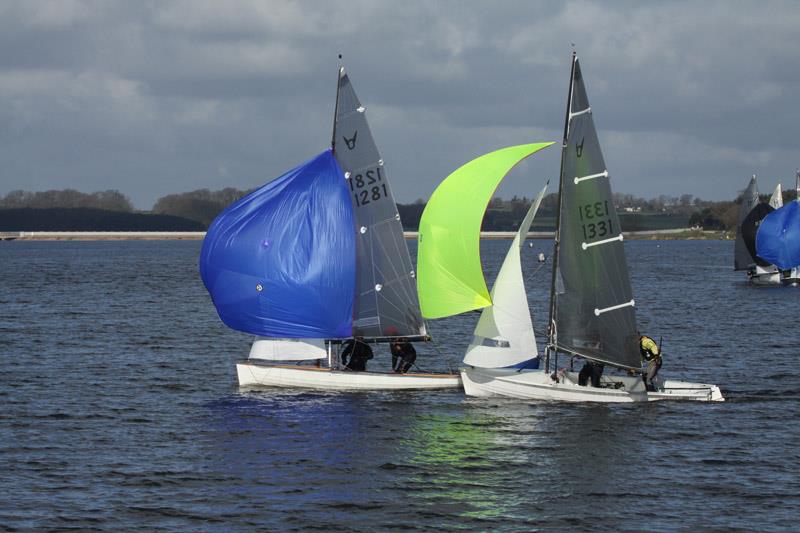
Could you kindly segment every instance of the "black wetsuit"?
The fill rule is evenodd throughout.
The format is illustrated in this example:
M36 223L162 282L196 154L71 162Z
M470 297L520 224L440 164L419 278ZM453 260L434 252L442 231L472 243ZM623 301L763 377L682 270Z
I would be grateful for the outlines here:
M591 380L592 387L600 387L600 380L604 370L604 366L603 364L591 361L587 361L579 373L579 385L586 386L588 381Z
M353 371L365 371L367 361L373 358L373 352L371 347L362 341L350 339L345 343L342 355L342 361L346 368Z
M410 369L417 357L415 349L411 343L407 342L400 343L395 343L391 344L390 348L392 355L392 367L395 372L405 373Z

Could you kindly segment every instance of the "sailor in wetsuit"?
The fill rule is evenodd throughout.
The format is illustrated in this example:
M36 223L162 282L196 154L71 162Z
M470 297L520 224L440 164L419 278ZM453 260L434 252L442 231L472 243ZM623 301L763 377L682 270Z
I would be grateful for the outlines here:
M367 361L373 358L373 353L372 348L363 341L363 337L355 337L345 342L342 354L342 362L346 369L353 371L366 371L366 365Z
M600 387L600 380L604 370L604 365L601 363L588 360L579 373L579 378L578 382L580 386L586 386L588 381L591 380L592 387Z
M401 338L392 342L390 346L392 357L392 366L393 372L400 373L406 373L411 367L416 359L416 352L412 344Z

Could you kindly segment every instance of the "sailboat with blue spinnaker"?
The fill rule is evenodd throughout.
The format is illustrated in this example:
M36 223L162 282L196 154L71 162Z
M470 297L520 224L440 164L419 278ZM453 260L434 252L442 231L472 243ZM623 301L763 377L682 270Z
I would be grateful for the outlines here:
M417 297L415 275L384 163L375 144L362 106L343 67L339 71L332 147L232 204L213 221L206 235L200 255L200 274L221 319L231 329L256 335L247 360L236 363L239 385L379 390L443 388L460 388L459 374L374 372L349 370L341 361L342 344L352 338L371 345L398 340L405 342L429 340Z

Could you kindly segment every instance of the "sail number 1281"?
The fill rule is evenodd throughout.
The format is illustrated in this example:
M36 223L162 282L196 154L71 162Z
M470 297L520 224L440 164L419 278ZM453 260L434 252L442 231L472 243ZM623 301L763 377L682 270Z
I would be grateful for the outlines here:
M580 220L583 222L582 227L584 239L592 239L609 235L613 233L612 218L606 218L609 214L609 209L608 200L580 205L579 208Z
M350 186L356 205L361 206L378 200L389 195L381 173L381 166L368 170L365 172L356 174L349 179Z

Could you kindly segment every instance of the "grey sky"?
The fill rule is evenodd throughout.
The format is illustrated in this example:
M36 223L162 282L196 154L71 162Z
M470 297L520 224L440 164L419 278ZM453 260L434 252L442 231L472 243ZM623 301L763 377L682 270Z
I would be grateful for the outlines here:
M800 158L797 141L797 97L800 87L800 5L796 2L463 2L350 0L346 2L188 1L127 2L59 0L0 2L0 195L14 189L39 190L70 187L85 191L120 189L140 208L149 208L160 195L202 188L254 188L317 154L329 145L338 51L364 104L399 202L427 198L439 181L467 160L502 146L561 138L572 41L576 44L614 190L646 197L689 193L708 199L732 198L754 172L764 193L780 179L789 187ZM533 195L544 179L557 177L560 153L554 146L518 168L500 190L501 196Z

